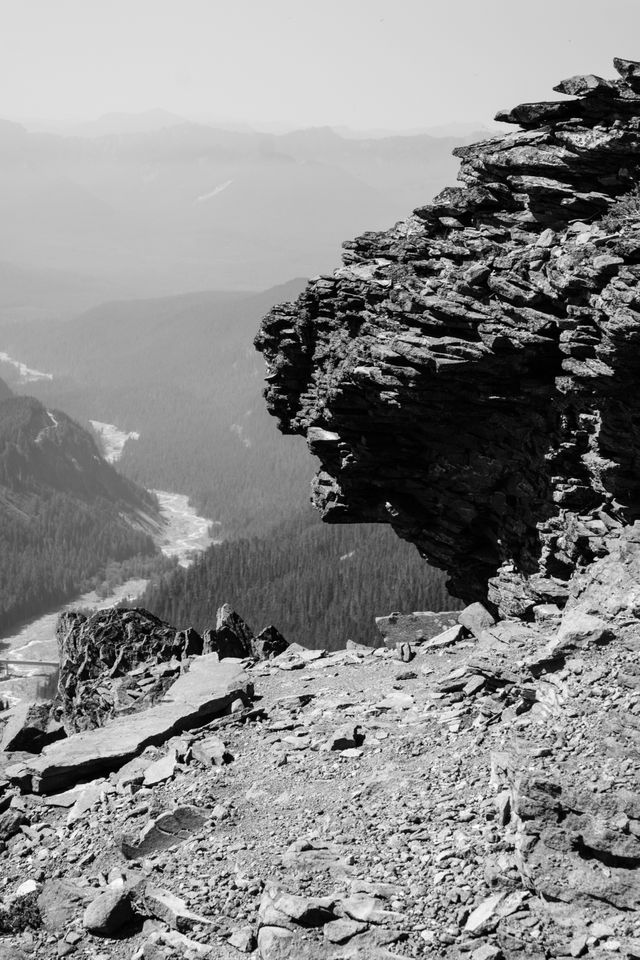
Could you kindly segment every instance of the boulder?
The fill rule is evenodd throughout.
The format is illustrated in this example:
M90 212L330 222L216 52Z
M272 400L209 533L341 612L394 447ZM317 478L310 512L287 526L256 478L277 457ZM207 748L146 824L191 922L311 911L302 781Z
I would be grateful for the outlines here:
M509 817L506 829L515 841L516 865L526 885L544 900L565 904L574 912L589 907L596 912L604 902L613 910L636 911L640 908L640 807L635 791L606 783L606 794L593 789L614 750L623 759L628 749L624 722L619 724L615 746L600 723L587 728L587 743L583 744L579 764L555 764L552 770L543 766L544 760L536 760L513 750L502 755L494 770L498 787L509 792ZM470 915L466 925L470 932L481 932L503 909L501 901L491 898ZM638 724L631 722L628 730L635 736Z
M595 645L606 643L613 637L612 627L600 617L585 613L576 609L568 609L563 616L556 638L549 645L549 650L555 654L572 651Z
M492 614L481 603L477 602L466 607L458 616L458 622L462 626L477 638L480 638L483 632L493 626L496 621Z
M253 656L252 645L254 638L252 631L241 617L233 610L229 604L225 604L217 610L216 625L215 630L205 630L204 647L204 653L217 653L220 659L231 658L237 658L241 659Z
M144 907L147 913L165 923L172 929L184 932L197 924L207 924L213 922L201 916L190 911L186 903L183 899L164 889L148 884L145 888L143 896Z
M150 763L144 770L143 781L144 786L151 787L169 780L173 779L177 766L177 762L175 757L175 753L170 752L166 755Z
M20 832L20 827L29 822L28 818L22 809L10 807L0 814L0 842L5 842Z
M506 892L502 892L492 895L482 900L471 912L468 917L464 928L466 932L475 935L479 935L487 932L493 922L494 927L497 922L496 914L499 904L506 898Z
M408 642L402 642L400 643L396 643L396 656L401 662L406 663L410 662L413 658L415 654Z
M211 736L201 740L195 741L192 745L191 749L193 758L206 766L222 766L234 759L227 749L225 743L219 738L215 736Z
M101 802L102 798L115 791L114 785L103 778L100 778L90 783L83 785L81 789L75 793L72 805L67 816L67 825L70 827Z
M82 921L84 929L96 936L112 937L119 933L121 929L133 921L135 915L132 907L130 891L121 883L113 886L101 893L89 903L84 912Z
M452 646L461 640L466 636L465 628L457 624L433 637L424 643L424 648L428 650L439 650Z
M277 656L284 652L287 648L289 644L275 626L270 625L264 628L251 642L251 647L253 655L259 660L267 660Z
M399 922L403 922L405 918L401 913L388 909L388 904L383 900L365 893L357 893L337 901L334 908L337 916L344 917L360 922L379 924L385 924Z
M268 884L264 891L260 905L258 915L261 926L275 926L290 929L301 927L309 928L321 926L336 918L333 911L334 901L330 898L307 897L289 894L273 884Z
M342 751L355 748L361 745L364 740L364 735L360 726L351 724L342 726L333 732L324 745L323 749L331 751Z
M229 938L229 944L241 953L251 953L257 948L257 941L252 928L248 926L244 926L235 930Z
M261 926L258 935L258 952L261 960L297 960L300 956L292 932L279 926Z
M337 919L326 924L323 929L324 936L330 943L339 944L345 944L355 936L360 933L368 929L367 924L362 922L349 919Z
M181 657L187 657L198 655L202 655L203 651L203 638L198 634L196 630L191 627L184 631L178 631L176 634L176 642L181 650Z
M60 667L58 686L58 702L66 730L72 733L101 726L125 707L131 712L140 711L161 698L180 668L181 661L194 653L202 652L202 644L194 630L178 631L144 609L116 609L110 608L87 617L79 613L67 612L60 616L56 629ZM164 670L172 662L175 666Z

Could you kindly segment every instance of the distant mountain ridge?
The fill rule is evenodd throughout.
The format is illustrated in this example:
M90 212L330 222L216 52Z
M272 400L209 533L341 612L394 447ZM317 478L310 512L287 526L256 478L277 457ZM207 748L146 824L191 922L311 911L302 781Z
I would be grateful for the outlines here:
M139 510L156 511L154 499L140 488L122 476L104 460L92 436L60 410L51 411L35 398L26 396L4 395L2 388L7 386L1 381L0 394L0 482L16 493L30 494L45 489L50 489L80 497L89 502L101 498L120 504L124 511L132 513Z
M103 124L101 135L87 137L28 131L18 124L0 120L0 259L23 269L89 278L68 291L72 311L89 283L97 285L95 304L110 295L98 288L147 297L200 289L263 289L297 275L309 275L330 267L339 251L342 236L380 227L401 215L418 196L424 203L455 176L458 164L451 155L452 147L471 141L471 136L439 138L428 135L346 138L331 128L311 128L278 134L179 122L164 124L165 116L152 115L143 131L125 121ZM58 302L52 313L64 313L60 285L51 274Z

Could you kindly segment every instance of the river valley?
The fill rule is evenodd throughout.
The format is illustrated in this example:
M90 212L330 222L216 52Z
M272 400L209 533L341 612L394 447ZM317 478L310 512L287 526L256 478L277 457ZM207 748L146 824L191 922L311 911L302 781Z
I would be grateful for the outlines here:
M43 673L51 672L57 659L55 628L58 617L64 610L83 609L105 609L124 600L134 601L143 591L148 581L144 579L130 579L114 588L107 596L100 596L94 591L86 592L64 605L20 626L15 632L0 638L0 660L11 660L20 676L11 676L0 684L1 699L9 702L31 696ZM213 534L218 524L197 514L184 494L154 489L165 522L154 538L158 547L165 556L175 558L180 565L189 566L203 550L216 541ZM105 458L113 463L119 459L126 442L137 439L138 434L121 431L114 425L96 421L91 423L102 444ZM24 666L18 666L15 661L24 662Z

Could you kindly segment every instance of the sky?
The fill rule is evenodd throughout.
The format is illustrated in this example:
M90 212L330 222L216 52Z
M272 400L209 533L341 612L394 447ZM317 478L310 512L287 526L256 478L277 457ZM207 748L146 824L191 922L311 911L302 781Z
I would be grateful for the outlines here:
M95 118L107 112L137 112L159 107L198 121L228 119L253 123L279 123L294 126L324 125L405 130L466 121L490 122L496 110L531 100L554 98L551 87L568 75L593 72L613 77L612 57L640 59L640 0L365 0L0 0L0 117L12 119L77 120Z

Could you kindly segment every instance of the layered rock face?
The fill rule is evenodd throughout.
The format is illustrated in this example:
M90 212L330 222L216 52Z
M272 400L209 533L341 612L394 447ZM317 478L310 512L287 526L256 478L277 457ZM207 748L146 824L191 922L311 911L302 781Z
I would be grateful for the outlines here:
M267 404L284 432L303 434L321 463L312 494L327 522L386 522L432 563L450 572L452 592L467 601L484 600L505 616L525 616L540 602L564 603L573 571L608 553L622 528L640 516L639 428L640 316L640 217L626 212L640 175L640 64L615 60L619 80L576 76L554 88L573 99L520 106L497 117L523 129L456 151L461 160L460 186L448 189L385 233L368 233L345 244L342 268L313 280L296 302L274 308L264 321L256 343L268 362Z
M203 638L192 628L177 630L142 608L100 610L88 618L80 613L69 612L61 614L56 629L60 666L58 692L53 711L69 733L99 728L114 717L140 713L159 701L188 666L189 659L203 654L214 654L217 659L233 658L265 660L284 652L289 644L274 626L267 627L256 637L244 621L227 603L218 609L216 629L206 630Z

